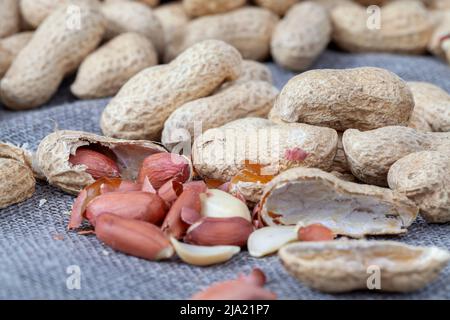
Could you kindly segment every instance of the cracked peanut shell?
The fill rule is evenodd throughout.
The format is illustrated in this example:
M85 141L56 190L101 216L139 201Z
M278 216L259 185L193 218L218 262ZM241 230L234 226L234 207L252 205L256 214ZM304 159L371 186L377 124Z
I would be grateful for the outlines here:
M3 143L0 143L0 209L5 208L9 206L23 201L29 198L34 194L35 188L35 180L31 166L30 157L26 151L12 145Z
M145 157L155 153L166 152L163 147L150 141L138 140L133 141L127 140L115 139L81 131L70 131L66 130L53 132L44 138L41 142L36 153L35 158L38 166L47 179L49 183L71 194L76 194L82 189L96 180L86 171L86 166L82 165L72 165L69 161L70 155L74 155L77 149L83 146L91 146L106 152L113 157L119 168L122 178L128 180L134 180L137 176L140 166Z

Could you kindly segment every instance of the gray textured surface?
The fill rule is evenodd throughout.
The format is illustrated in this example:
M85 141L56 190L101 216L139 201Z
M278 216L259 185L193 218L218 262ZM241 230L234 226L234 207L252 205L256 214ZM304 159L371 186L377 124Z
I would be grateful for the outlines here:
M322 294L311 290L296 281L286 273L276 257L254 259L243 253L226 264L208 268L192 267L176 261L157 263L150 262L115 252L104 246L93 236L79 236L74 233L67 233L68 213L73 198L45 184L39 184L33 198L21 204L0 211L0 298L33 299L184 299L212 282L235 277L238 273L249 271L254 266L258 266L266 272L269 279L268 287L284 299L450 299L450 267L446 268L438 280L424 290L411 294L387 294L358 292L349 294L333 295ZM68 92L67 87L63 87L56 98L46 106L36 110L25 112L10 112L0 107L0 140L18 144L27 143L33 150L42 138L56 128L82 130L99 133L98 119L107 100L75 102ZM387 68L407 80L428 81L436 84L450 92L450 70L447 65L431 57L415 57L367 54L363 55L351 55L327 51L313 67L318 68L342 68L364 66L375 66ZM434 245L450 250L450 224L440 225L428 225L420 219L413 226L407 235L394 239L417 245ZM66 285L66 267L77 264L81 269L81 290L67 290ZM293 75L271 64L275 81L279 89ZM39 207L40 199L47 199L46 203ZM54 239L61 234L62 240Z

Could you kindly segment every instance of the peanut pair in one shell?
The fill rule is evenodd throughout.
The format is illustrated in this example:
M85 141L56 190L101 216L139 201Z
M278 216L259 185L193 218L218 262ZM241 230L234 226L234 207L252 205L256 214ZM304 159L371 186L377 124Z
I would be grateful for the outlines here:
M0 143L0 209L4 208L23 201L31 197L35 190L35 181L31 167L31 163L29 155L23 150L17 147L4 143Z
M237 49L242 55L243 59L258 60L264 60L270 55L270 42L271 36L276 25L279 20L277 16L268 10L255 7L245 7L227 13L201 17L190 22L187 26L183 38L177 46L178 48L174 52L179 53L198 42L209 39L215 39L225 41Z
M224 42L215 40L209 40L197 44L187 50L168 65L161 65L148 68L140 72L129 80L106 107L101 118L101 125L103 133L108 136L130 139L150 139L155 140L159 139L165 122L172 112L187 102L207 96L219 87L223 82L235 80L239 76L241 68L241 56L237 50Z
M407 125L414 106L414 101L411 91L405 82L395 74L384 69L369 67L339 70L326 69L307 71L291 79L283 88L268 118L276 121L305 123L333 128L339 131L343 131L349 128L357 128L363 130L367 130L390 125Z
M269 176L275 175L288 168L300 166L313 167L318 167L326 170L330 169L336 153L337 143L337 134L335 130L323 127L317 127L305 124L276 124L266 119L249 117L233 121L221 127L205 131L202 135L195 139L193 147L193 160L196 171L199 175L205 178L229 181L241 170L245 168L245 161L267 167L261 174ZM255 202L259 200L265 183L253 182L240 182L233 187L248 200ZM293 161L286 158L286 153L292 150L301 150L307 153L306 159Z
M315 168L292 168L281 173L268 183L262 195L260 216L263 222L268 225L299 225L304 226L319 223L330 229L337 235L342 235L359 238L369 235L403 234L416 218L418 213L417 207L404 196L391 190L375 186L363 185L338 179L334 175Z
M416 129L416 130L428 132L450 132L450 95L442 89L430 83L422 82L407 82L414 96L415 104L414 110L411 116L409 126Z
M25 109L37 107L48 101L57 90L64 76L74 71L88 54L95 49L101 40L104 30L104 19L100 13L88 6L79 5L74 13L66 6L61 7L55 11L42 23L29 42L17 56L6 74L0 83L0 92L3 103L8 107L14 109Z
M333 9L331 13L331 18L333 25L333 40L342 48L351 52L372 52L421 53L425 51L433 30L433 26L426 9L420 1L410 0L404 1L395 1L382 7L380 13L374 12L367 12L367 7L352 3L340 5Z
M91 99L111 96L117 93L122 86L133 76L137 73L146 68L158 64L158 59L157 54L150 40L141 34L133 33L125 33L118 36L88 56L83 62L80 67L75 81L71 88L72 93L78 97L84 99Z
M293 5L299 1L297 0L254 0L255 4L270 10L277 14L281 16L285 14Z
M390 126L364 132L353 129L346 130L343 135L343 144L347 161L351 171L357 178L366 183L383 186L387 186L387 178L388 172L393 163L407 155L414 152L425 151L436 151L449 152L450 148L450 132L420 132L411 128L399 126Z
M288 69L299 71L307 69L325 48L330 41L331 31L331 23L327 11L321 5L310 2L298 4L292 7L281 22L276 27L271 42L271 52L274 59L278 64Z
M280 258L286 269L301 282L319 291L335 293L369 289L368 285L377 285L376 281L371 282L369 278L378 270L380 275L379 290L393 292L408 292L422 289L437 278L442 269L444 269L450 259L450 254L445 250L435 247L420 247L408 245L392 241L377 241L352 240L348 241L300 242L287 245L279 251Z
M86 166L82 165L72 165L69 161L70 155L74 155L77 149L83 146L90 146L95 149L106 153L112 157L118 165L122 178L126 180L134 180L137 176L141 164L145 157L155 153L166 152L164 148L156 144L149 141L136 141L122 140L105 137L86 132L74 131L57 131L45 137L41 142L35 156L38 166L47 179L49 183L71 194L76 194L82 189L96 180L86 171Z
M165 46L164 33L161 23L150 7L142 3L130 1L109 1L101 5L100 10L107 22L105 36L106 39L111 39L122 33L130 32L139 33L150 39L160 57L163 55Z
M247 0L188 0L182 0L183 7L187 14L193 17L203 16L206 15L210 15L227 12L243 6Z
M450 149L448 153L433 151L425 151L412 153L395 162L391 167L388 174L388 182L390 188L404 194L410 199L415 202L420 209L420 213L428 222L443 223L450 221Z

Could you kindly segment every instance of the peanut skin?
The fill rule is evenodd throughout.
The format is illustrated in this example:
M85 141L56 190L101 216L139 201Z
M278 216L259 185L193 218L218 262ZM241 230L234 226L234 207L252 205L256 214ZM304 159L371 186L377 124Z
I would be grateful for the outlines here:
M159 260L169 258L175 253L169 241L165 236L160 229L152 224L142 221L123 218L112 214L105 213L99 216L95 232L97 237L106 244L119 251L135 256L149 260Z
M101 118L101 127L105 135L116 137L126 137L132 139L145 139L154 140L159 139L165 121L173 111L185 103L209 95L225 81L235 80L239 76L241 67L241 57L237 50L224 42L215 40L208 40L197 44L190 48L169 64L152 67L142 71L129 80L106 107Z

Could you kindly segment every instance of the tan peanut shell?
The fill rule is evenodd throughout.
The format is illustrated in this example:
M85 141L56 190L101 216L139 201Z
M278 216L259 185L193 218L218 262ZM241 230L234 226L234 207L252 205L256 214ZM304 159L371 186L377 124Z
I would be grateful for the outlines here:
M266 119L249 117L233 121L221 127L208 130L195 139L192 149L192 153L195 169L200 176L224 181L228 181L243 168L245 160L269 167L267 174L274 175L288 168L297 166L318 167L326 170L330 169L337 147L337 134L335 130L323 127L317 127L305 124L276 124ZM285 158L286 151L296 148L300 148L309 154L304 161L290 161Z
M83 99L88 99L105 97L115 95L124 84L133 76L142 70L146 68L157 64L158 60L156 51L150 40L141 34L133 33L125 33L116 37L88 56L86 58L80 66L76 79L71 88L72 93L76 96Z
M340 131L352 128L367 130L390 125L407 125L414 106L414 99L408 86L400 77L385 69L370 67L338 70L329 69L311 70L294 77L284 86L270 114L269 118L276 121L308 123L314 125L330 127Z
M117 164L121 172L121 178L128 180L134 180L137 176L141 164L144 158L154 153L167 152L164 148L152 142L140 140L133 141L116 139L105 137L90 133L78 131L57 131L50 134L43 139L39 145L35 157L38 166L50 184L56 186L64 191L72 194L76 194L82 189L95 181L91 175L86 172L86 166L82 165L72 165L69 161L69 157L74 154L79 147L92 145L104 147L115 156Z
M27 109L39 106L48 101L57 90L64 76L74 71L88 54L95 49L100 41L104 31L104 19L98 12L87 6L79 6L80 10L76 14L68 12L66 7L62 7L53 13L42 23L29 42L19 53L6 74L0 83L0 92L3 103L11 109Z
M171 52L174 48L176 44L180 42L182 38L184 30L190 19L186 13L183 8L182 2L181 1L164 4L155 8L154 13L158 18L162 26L164 34L165 44L165 52L164 61L169 63L171 59L176 56L176 53Z
M211 128L219 127L234 120L246 117L266 117L272 107L278 92L274 86L264 81L251 81L233 85L222 91L211 96L191 101L181 106L171 114L164 124L164 129L162 133L162 143L167 147L172 146L177 143L184 142L188 142L190 146L194 136L195 126L201 126L201 132L197 132L198 135Z
M129 80L106 107L101 118L101 125L104 135L132 139L151 139L155 140L159 138L165 121L178 107L190 101L209 95L225 81L234 80L240 75L241 56L237 50L221 41L211 40L202 42L191 47L169 64L151 67L142 71Z
M234 81L229 82L225 83L220 87L219 91L223 90L231 86L244 83L251 81L264 81L271 84L273 83L272 75L270 69L264 64L256 61L250 60L243 60L241 66L241 72L239 78Z
M187 26L182 41L173 52L181 52L194 44L207 39L215 39L224 41L235 47L242 55L243 59L258 60L264 60L269 56L271 35L279 19L275 14L265 9L254 7L246 7L227 13L202 17L191 21Z
M437 278L439 274L445 267L450 259L450 254L445 250L434 247L420 247L407 245L399 242L388 241L348 240L346 241L300 242L290 244L282 248L279 252L279 256L286 269L301 282L312 288L325 292L335 293L369 289L368 284L373 284L369 278L378 267L380 277L379 283L382 291L397 292L408 292L422 289Z
M355 3L351 3L334 8L331 13L331 18L333 25L333 40L342 48L351 52L375 52L373 51L404 53L421 53L425 51L429 40L431 36L433 26L422 3L414 0L405 0L401 1L395 1L382 7L379 16L375 13L368 15L367 11L367 7L362 6ZM380 20L379 25L376 20L379 18Z
M20 31L20 19L19 0L2 0L0 3L0 38L6 37L14 34Z
M308 0L314 2L323 6L327 11L329 13L335 8L342 5L350 3L351 5L353 2L353 0Z
M450 9L450 1L446 0L422 0L422 2L424 2L428 8L436 10L449 9Z
M25 23L34 28L36 28L54 11L59 7L69 4L76 5L80 4L83 5L91 5L95 7L99 5L99 2L96 0L18 0L20 3L20 11L25 22Z
M331 23L326 9L320 5L312 2L304 2L293 6L286 15L276 27L272 36L271 45L271 50L272 56L278 64L288 69L299 71L307 69L321 53L330 41L331 33Z
M416 218L418 213L418 208L404 196L389 189L375 186L364 185L338 179L334 175L315 168L292 168L281 173L266 185L262 198L260 216L263 222L269 226L278 225L297 225L306 226L319 223L332 230L334 234L359 238L369 235L376 235L399 234L404 233Z
M420 213L428 222L437 223L450 222L450 149L447 153L434 151L425 151L412 153L395 162L391 167L388 174L388 183L390 188L404 194L410 199L415 202L420 209Z
M0 79L2 78L21 49L23 49L30 40L34 32L21 32L23 33L18 33L8 37L0 39Z
M283 15L294 5L298 2L300 1L298 0L254 0L254 3L259 6L263 7L272 11L278 15L282 16Z
M450 130L450 95L442 89L430 83L422 82L409 82L408 84L413 94L415 102L415 107L410 119L409 126L420 131L449 132Z
M29 156L24 150L14 146L0 142L0 209L4 208L23 201L31 197L35 190L35 179L34 179Z
M164 52L165 44L163 28L160 21L151 8L142 3L127 1L113 1L102 4L101 9L101 13L105 16L107 23L105 38L110 39L122 33L129 32L141 33L142 34L149 38L160 56L162 56Z
M421 151L439 151L448 152L450 149L450 132L445 133L437 132L420 132L408 127L396 126L390 126L364 132L353 129L349 129L343 133L343 144L347 160L352 173L359 179L369 184L387 186L387 175L389 170L393 163L411 153Z
M182 1L184 9L188 15L194 17L217 14L227 12L238 8L242 6L246 3L246 0L184 0Z
M351 173L345 154L342 142L342 137L343 133L342 132L338 132L338 137L337 150L336 155L333 161L332 169L330 170L338 172L342 174L346 174Z

